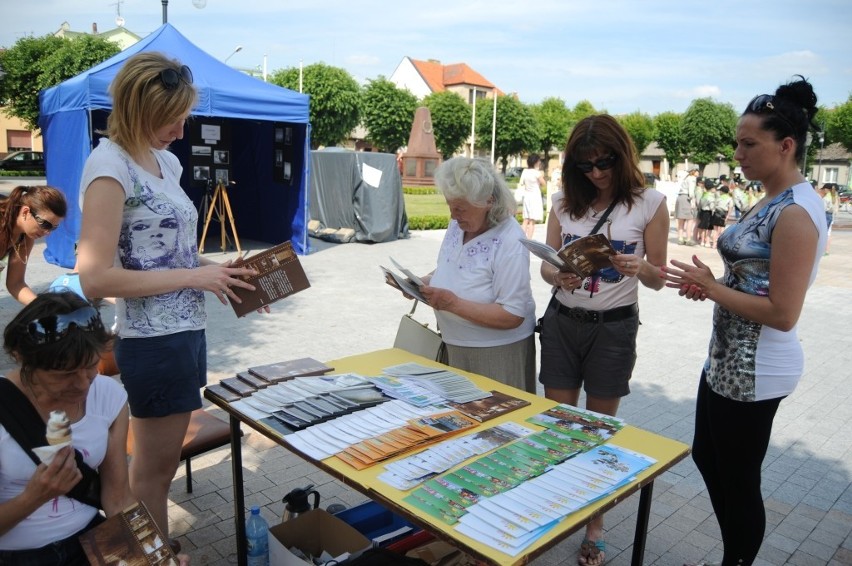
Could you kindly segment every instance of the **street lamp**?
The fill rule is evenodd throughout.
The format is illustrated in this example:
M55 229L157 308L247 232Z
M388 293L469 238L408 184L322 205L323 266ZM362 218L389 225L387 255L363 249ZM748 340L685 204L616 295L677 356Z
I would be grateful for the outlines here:
M818 184L820 183L821 163L823 155L824 144L825 138L824 130L819 132L820 151L819 156L818 167L817 171L816 178Z
M244 48L240 45L239 45L224 59L223 63L227 63L228 60L234 55L243 49Z

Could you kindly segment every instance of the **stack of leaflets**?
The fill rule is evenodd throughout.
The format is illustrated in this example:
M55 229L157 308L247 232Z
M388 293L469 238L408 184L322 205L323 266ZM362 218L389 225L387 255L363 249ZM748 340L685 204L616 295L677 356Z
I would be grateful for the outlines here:
M386 471L378 476L380 480L400 490L409 490L430 478L443 472L469 458L492 450L527 435L534 434L534 430L516 423L510 422L457 438L450 439L409 457L386 465Z
M376 437L351 445L344 450L336 454L338 458L359 470L366 468L378 462L398 455L427 443L431 443L471 428L477 426L478 422L457 411L451 411L409 420L403 427L397 428Z
M326 459L346 449L351 445L379 436L392 430L406 426L409 420L444 412L446 409L437 409L433 407L421 408L414 407L402 401L391 400L379 405L352 413L305 428L296 432L290 430L281 433L282 439L295 449L316 460ZM268 424L268 429L275 430L274 426ZM260 424L267 424L262 419Z
M443 403L444 401L443 397L434 393L417 383L403 378L383 375L369 378L373 385L389 397L402 400L417 407L422 407L436 405Z
M606 444L594 448L550 469L537 477L487 499L481 498L465 508L466 513L458 517L457 531L512 556L519 553L565 516L613 492L633 480L636 475L654 464L656 460L616 445Z
M384 374L395 377L404 382L417 384L440 396L445 400L457 403L464 403L490 397L491 393L478 388L471 380L457 373L437 368L425 366L415 363L406 363L382 369Z
M589 447L604 442L624 427L624 421L619 418L587 410L564 404L559 404L551 409L529 418L527 422L539 425L563 434L589 443Z

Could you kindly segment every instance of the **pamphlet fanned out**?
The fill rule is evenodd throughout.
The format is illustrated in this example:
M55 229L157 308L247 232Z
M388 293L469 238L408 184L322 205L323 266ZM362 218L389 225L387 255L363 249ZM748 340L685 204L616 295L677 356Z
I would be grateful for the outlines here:
M308 288L310 284L290 241L287 241L247 258L240 258L232 263L231 267L250 267L258 273L252 276L242 276L241 279L253 285L255 290L251 291L235 286L230 288L241 301L240 304L230 298L231 304L236 314L240 317L274 302Z
M530 239L522 238L518 240L534 255L556 267L563 272L571 272L584 279L601 270L613 266L609 258L617 253L608 238L604 234L596 233L575 240L570 242L557 251L545 243Z
M429 304L420 292L420 288L424 286L424 282L412 272L397 262L393 257L388 257L392 263L403 275L401 275L383 266L379 266L385 276L385 280L387 284L416 299L424 303Z

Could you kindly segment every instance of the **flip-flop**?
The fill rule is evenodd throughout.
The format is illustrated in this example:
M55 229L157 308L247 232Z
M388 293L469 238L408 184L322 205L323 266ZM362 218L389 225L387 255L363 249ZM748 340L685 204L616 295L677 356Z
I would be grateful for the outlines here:
M606 542L602 539L598 539L596 542L589 539L583 539L580 548L578 556L578 564L581 566L589 566L588 558L597 560L600 555L603 555L603 559L598 563L593 566L603 566L605 563Z

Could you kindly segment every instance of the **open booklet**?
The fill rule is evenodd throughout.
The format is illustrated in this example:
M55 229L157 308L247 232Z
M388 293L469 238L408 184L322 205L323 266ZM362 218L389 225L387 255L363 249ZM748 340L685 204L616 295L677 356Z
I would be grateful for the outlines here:
M563 272L572 272L584 279L601 270L613 266L609 258L618 253L613 247L608 238L602 234L597 233L574 240L557 251L545 243L521 237L520 242L533 254L556 267Z
M241 277L256 287L251 291L238 287L230 287L234 294L243 301L239 303L229 299L236 314L240 317L283 298L309 288L310 284L290 241L286 241L273 247L247 258L240 258L233 262L232 267L250 267L256 271L258 275Z
M383 266L379 266L385 275L385 280L387 284L416 299L424 303L429 304L420 292L420 287L424 285L423 281L409 270L403 267L391 257L389 258L393 265L404 275L400 275L393 271Z

